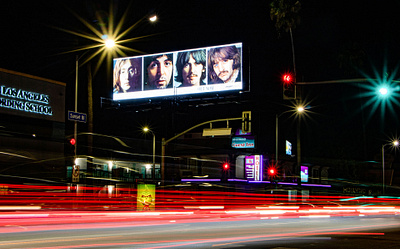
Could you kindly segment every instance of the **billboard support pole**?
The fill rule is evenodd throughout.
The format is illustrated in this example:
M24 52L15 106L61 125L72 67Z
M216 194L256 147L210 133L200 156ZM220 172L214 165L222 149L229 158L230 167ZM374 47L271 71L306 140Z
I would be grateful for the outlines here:
M166 145L165 138L162 138L161 145L162 145L161 152L161 179L163 184L164 184L165 174L164 176L165 162L165 147Z

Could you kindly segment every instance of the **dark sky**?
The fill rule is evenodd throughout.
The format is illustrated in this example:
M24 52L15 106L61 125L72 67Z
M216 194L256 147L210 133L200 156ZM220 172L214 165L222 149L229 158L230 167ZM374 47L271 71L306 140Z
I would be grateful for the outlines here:
M244 75L247 82L251 84L251 93L263 108L258 109L259 116L265 115L273 117L288 104L281 99L280 77L283 72L292 69L292 63L290 39L286 32L279 37L269 16L269 1L249 0L214 1L204 0L200 1L112 1L115 21L121 20L123 13L128 11L122 29L126 29L145 16L155 12L160 18L154 25L143 21L122 38L147 37L123 45L147 53L162 52L239 42L243 42L245 61ZM363 77L361 71L374 78L382 77L384 70L398 80L400 32L398 13L400 2L392 0L382 1L349 1L344 0L332 1L302 0L301 22L293 32L298 80L307 82L359 78ZM105 17L109 12L110 1L86 1L82 0L54 1L28 1L15 0L2 2L0 13L1 37L1 54L0 67L64 82L69 90L74 86L75 68L75 56L83 53L64 53L94 43L90 40L59 30L64 29L86 34L94 34L76 17L78 16L99 30L97 13ZM310 103L313 112L312 117L304 126L304 142L309 154L316 153L323 155L321 148L332 146L329 150L345 150L346 157L351 157L351 150L368 146L368 150L378 153L380 144L396 132L400 121L394 117L400 108L396 105L382 117L379 109L371 114L371 106L362 108L365 99L357 98L364 91L352 84L331 84L303 87L303 95ZM100 97L111 97L111 76L104 73L107 69L105 61L94 79L96 104ZM340 67L341 55L345 58L352 56L358 60L358 68ZM135 52L124 51L129 56L139 55ZM269 133L273 135L274 127L268 127ZM365 150L353 153L367 154ZM272 118L266 123L273 124ZM92 60L93 64L97 61L97 57Z

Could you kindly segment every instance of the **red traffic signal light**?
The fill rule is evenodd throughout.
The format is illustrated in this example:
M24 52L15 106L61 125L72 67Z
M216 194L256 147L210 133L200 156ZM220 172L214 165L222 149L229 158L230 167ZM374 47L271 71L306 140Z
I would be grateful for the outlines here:
M274 167L272 166L268 168L268 174L270 177L271 178L275 177L277 174L277 169Z
M227 162L223 164L223 169L225 170L229 170L230 168L229 162L228 164Z
M70 153L73 153L71 154L76 155L76 140L75 138L71 138L69 141L70 145Z
M283 77L283 83L285 84L289 84L293 83L293 78L291 74L284 74Z
M76 140L73 138L72 137L69 141L71 145L75 145L76 144Z
M289 100L292 99L296 99L296 86L295 77L293 77L293 75L289 73L285 73L282 78L283 82L283 99Z

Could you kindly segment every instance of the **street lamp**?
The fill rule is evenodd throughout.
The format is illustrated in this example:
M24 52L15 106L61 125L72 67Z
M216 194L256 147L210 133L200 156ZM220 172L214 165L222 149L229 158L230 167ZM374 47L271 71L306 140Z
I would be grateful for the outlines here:
M78 104L78 88L79 68L79 61L84 55L90 51L89 49L79 56L76 56L75 67L76 65L75 90L75 104L74 111L77 112ZM115 41L111 39L106 39L104 40L103 41L103 46L104 46L109 49L113 48L115 45ZM77 121L75 121L74 126L74 137L76 145L75 153L75 157L76 157L77 145L78 145L77 141ZM89 82L90 84L88 87L90 91L91 89L91 82Z
M399 145L399 141L397 140L395 140L390 143L389 143L382 145L382 174L383 172L382 181L382 194L386 193L385 192L385 160L384 162L385 158L384 155L385 151L384 150L385 146L390 145L394 147L400 146Z
M151 15L149 18L149 19L151 22L155 22L157 19L157 15Z
M305 110L304 106L300 105L299 104L296 108L296 112L298 117L297 124L297 171L299 179L300 179L301 153L301 129L300 116ZM297 182L300 183L300 181Z
M277 166L278 162L278 144L279 126L279 117L288 112L292 112L294 110L286 110L288 111L282 112L282 113L278 115L277 113L276 118L276 131L275 129L276 137L275 146L276 151L275 155L276 155L275 159L275 163ZM295 113L300 114L305 110L303 106L300 105L295 107ZM298 129L298 135L297 139L299 140L299 131ZM298 153L300 152L298 146ZM299 141L298 140L298 145L299 143Z
M148 127L144 127L143 130L145 133L150 132L153 136L153 161L152 174L152 178L155 179L155 135Z

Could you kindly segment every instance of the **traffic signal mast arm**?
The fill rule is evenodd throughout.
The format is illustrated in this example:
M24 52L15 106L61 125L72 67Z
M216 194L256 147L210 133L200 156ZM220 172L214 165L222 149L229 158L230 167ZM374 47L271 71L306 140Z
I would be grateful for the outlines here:
M203 125L217 122L221 122L226 121L224 122L235 120L242 120L242 117L238 118L235 118L219 119L208 121L198 124L184 131L169 139L162 142L164 144L162 145L167 145L170 141L174 140L190 131L194 129Z
M239 117L237 118L217 119L215 120L207 121L196 125L186 130L167 140L164 138L162 138L161 145L161 176L162 180L164 180L165 152L166 145L170 142L174 140L192 130L203 125L212 123L217 122L223 122L223 121L227 122L235 120L243 120L243 117Z
M336 80L324 81L306 82L297 82L296 85L312 85L325 84L329 84L348 83L357 83L374 81L378 81L378 79L356 78L358 79L348 79ZM391 82L400 83L400 81L396 80L391 80Z

